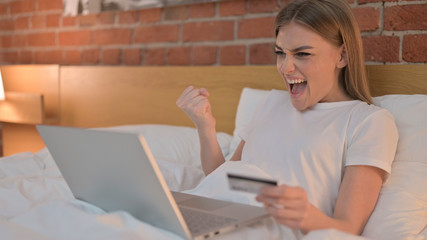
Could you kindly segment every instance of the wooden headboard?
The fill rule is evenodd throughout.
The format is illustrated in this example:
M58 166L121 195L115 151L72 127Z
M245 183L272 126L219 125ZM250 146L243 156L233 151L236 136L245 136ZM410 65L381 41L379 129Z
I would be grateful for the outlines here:
M185 88L190 85L207 88L211 94L210 99L212 106L213 112L217 120L217 130L232 133L234 126L234 120L238 102L242 88L247 87L262 89L284 89L284 85L277 71L275 66L248 66L166 67L78 66L60 66L58 71L59 93L59 119L57 125L84 127L102 127L129 124L137 124L148 123L193 126L192 122L188 119L182 111L176 107L175 102ZM388 94L427 94L427 64L420 65L376 65L368 66L368 73L372 95L377 96ZM39 151L43 144L36 131L34 126L22 126L18 124L5 124L3 127L4 155L25 151ZM24 144L21 139L32 139ZM16 76L13 81L19 81ZM12 66L16 68L25 66ZM4 81L12 81L11 78ZM42 68L48 66L38 66Z
M85 127L92 127L142 123L154 123L189 126L193 126L192 122L185 115L176 105L176 101L184 89L190 85L207 88L211 95L210 99L217 122L217 130L231 133L234 128L234 119L240 94L244 87L250 87L264 89L283 89L284 85L280 79L279 75L272 66L240 67L75 67L61 67L61 124L65 125Z

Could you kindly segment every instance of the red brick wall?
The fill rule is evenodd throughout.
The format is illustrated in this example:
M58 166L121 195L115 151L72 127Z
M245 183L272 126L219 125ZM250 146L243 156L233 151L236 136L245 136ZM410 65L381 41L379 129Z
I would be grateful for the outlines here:
M62 0L0 0L0 64L40 64L51 63L81 65L242 65L275 64L275 58L272 54L272 45L274 39L272 26L277 10L289 0L234 0L155 9L121 12L108 12L84 16L70 17L62 17ZM348 0L353 8L361 28L367 63L427 63L427 2L423 0Z

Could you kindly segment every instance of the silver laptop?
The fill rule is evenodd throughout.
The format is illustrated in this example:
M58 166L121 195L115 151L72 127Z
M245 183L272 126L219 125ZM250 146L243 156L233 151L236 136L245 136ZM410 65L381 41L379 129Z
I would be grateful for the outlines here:
M223 201L170 191L148 146L143 136L126 133L65 127L38 125L37 128L47 147L74 195L78 199L88 202L101 208L108 212L120 210L126 211L142 221L173 232L186 239L203 239L227 232L245 225L260 221L268 216L264 208Z

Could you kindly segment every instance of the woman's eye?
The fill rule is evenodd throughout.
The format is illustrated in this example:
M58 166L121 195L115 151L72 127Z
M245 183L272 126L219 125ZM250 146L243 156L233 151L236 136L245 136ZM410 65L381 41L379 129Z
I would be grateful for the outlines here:
M297 52L299 53L294 54L299 57L304 57L312 55L310 53L302 52Z
M278 56L285 56L285 53L281 51L277 50L275 50L274 53Z

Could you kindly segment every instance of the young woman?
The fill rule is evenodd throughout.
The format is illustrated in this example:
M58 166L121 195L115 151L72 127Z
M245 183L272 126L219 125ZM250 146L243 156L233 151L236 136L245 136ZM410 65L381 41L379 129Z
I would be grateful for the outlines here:
M275 52L277 56L277 68L283 79L288 91L272 91L258 109L248 127L240 134L242 140L231 160L239 160L254 164L284 184L277 187L264 187L257 197L257 201L262 202L269 213L281 224L304 233L313 230L331 228L355 234L361 234L366 223L375 206L382 184L389 174L396 149L398 134L392 115L386 110L373 106L366 79L360 33L350 7L345 0L294 0L278 13L275 24L276 37ZM177 105L190 117L197 127L200 138L203 170L209 174L225 161L217 142L215 132L215 120L212 115L208 98L209 94L206 89L197 89L191 86L186 89L178 100Z

